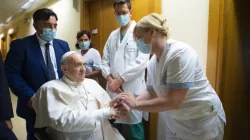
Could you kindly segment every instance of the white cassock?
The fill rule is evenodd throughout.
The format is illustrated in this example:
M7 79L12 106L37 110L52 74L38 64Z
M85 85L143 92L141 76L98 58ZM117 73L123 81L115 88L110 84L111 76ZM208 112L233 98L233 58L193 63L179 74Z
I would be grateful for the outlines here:
M47 127L47 133L55 140L124 140L117 130L110 125L108 118L110 113L110 109L108 106L110 99L108 95L104 89L95 81L91 79L85 79L82 83L78 83L71 81L65 76L62 79L50 81L44 84L37 92L32 99L32 104L34 109L36 113L36 117L35 128Z
M224 123L226 122L225 113L221 102L219 98L214 90L209 83L206 76L203 72L198 56L194 50L189 46L181 42L172 39L168 39L165 46L161 56L159 60L157 60L156 55L153 56L148 64L147 88L155 91L158 96L167 96L166 89L169 88L179 89L188 88L188 91L183 104L181 105L179 109L166 111L164 112L159 112L158 119L158 136L157 140L222 140L224 131Z

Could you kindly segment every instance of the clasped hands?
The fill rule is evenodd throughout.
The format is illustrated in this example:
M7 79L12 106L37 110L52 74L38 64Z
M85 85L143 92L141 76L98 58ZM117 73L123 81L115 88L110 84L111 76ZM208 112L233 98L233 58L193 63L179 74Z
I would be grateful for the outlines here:
M123 82L124 82L122 78L121 77L117 78L113 78L110 74L107 78L108 88L110 91L118 94L122 92L123 92L121 87L122 87Z
M137 102L136 98L135 97L132 93L120 93L117 97L110 101L111 112L111 116L110 119L115 119L123 117L128 115L128 113L132 110L136 108Z

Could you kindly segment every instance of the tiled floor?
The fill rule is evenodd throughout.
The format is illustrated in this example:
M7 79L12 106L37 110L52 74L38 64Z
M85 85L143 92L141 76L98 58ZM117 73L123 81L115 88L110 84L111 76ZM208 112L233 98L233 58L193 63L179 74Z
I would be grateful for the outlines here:
M12 118L13 128L14 126L13 130L18 139L19 140L26 140L26 132L25 123L24 119L21 118L16 115L16 109L17 101L17 97L13 94L11 92L11 97L12 103L14 114L14 118Z

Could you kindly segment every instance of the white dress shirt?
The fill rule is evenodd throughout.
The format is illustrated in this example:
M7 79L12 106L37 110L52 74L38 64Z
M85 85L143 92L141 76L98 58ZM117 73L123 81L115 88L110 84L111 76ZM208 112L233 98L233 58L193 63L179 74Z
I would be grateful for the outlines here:
M57 69L57 65L56 58L53 46L53 41L50 41L48 42L44 40L38 35L36 34L38 41L40 45L40 46L43 56L45 63L47 66L46 62L45 53L45 48L46 50L45 45L46 43L50 43L49 50L50 48L50 55L51 61L53 65L55 73L56 79L59 79Z

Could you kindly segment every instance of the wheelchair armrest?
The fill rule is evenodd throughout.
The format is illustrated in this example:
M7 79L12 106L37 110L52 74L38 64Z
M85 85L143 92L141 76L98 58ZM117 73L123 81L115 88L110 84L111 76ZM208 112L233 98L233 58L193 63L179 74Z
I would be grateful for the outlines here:
M45 132L46 128L47 127L43 128L35 128L35 137L39 140L52 140L52 138Z

